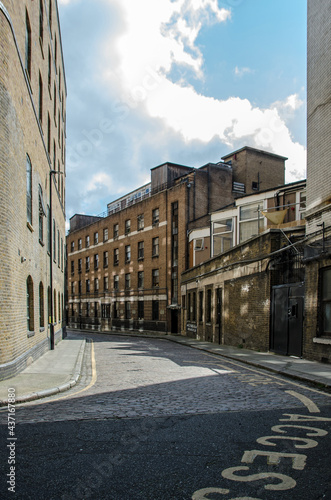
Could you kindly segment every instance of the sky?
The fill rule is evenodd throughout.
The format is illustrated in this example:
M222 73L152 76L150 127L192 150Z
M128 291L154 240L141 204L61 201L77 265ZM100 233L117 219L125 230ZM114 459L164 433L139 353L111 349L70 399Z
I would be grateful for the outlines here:
M220 161L221 157L247 145L287 157L285 182L306 178L306 0L58 0L67 87L67 167L66 190L68 219L76 213L94 215L105 212L108 203L150 181L150 169L167 161L193 167Z

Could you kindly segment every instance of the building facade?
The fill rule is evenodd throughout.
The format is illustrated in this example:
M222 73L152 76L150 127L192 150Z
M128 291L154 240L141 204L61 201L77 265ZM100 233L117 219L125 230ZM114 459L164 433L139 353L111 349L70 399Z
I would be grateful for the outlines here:
M24 0L17 2L2 0L0 4L0 180L1 199L0 208L1 225L0 248L0 311L0 378L7 378L16 374L57 342L62 336L65 284L65 186L66 86L57 0Z
M331 6L329 0L322 0L318 2L308 0L307 79L307 211L306 215L308 243L305 249L306 279L305 312L306 316L305 339L305 356L318 360L331 363L331 140L331 111L330 90L331 68Z
M254 193L256 172L250 177L248 172L238 191L237 166L221 162L216 164L207 164L198 169L170 163L166 163L152 169L150 183L109 204L105 217L94 218L77 214L70 219L70 232L67 238L68 258L68 314L70 327L94 329L103 331L120 329L142 331L146 330L179 333L181 329L181 307L180 276L189 266L188 231L209 224L210 212L230 203L245 190ZM265 183L278 181L283 184L285 158L249 148L243 148L236 154L239 160L245 155L255 156L257 162L260 166L261 156L270 163L260 172Z
M305 222L304 218L306 181L300 181L272 189L240 197L230 206L211 214L211 223L209 228L193 230L190 236L190 255L197 264L181 275L182 313L182 334L199 339L229 345L238 346L265 351L271 349L277 353L301 356L303 351L303 319L304 267L302 261L305 232ZM210 248L211 258L207 258L206 247ZM293 305L293 316L289 317L289 309ZM204 230L206 234L201 243L201 235Z

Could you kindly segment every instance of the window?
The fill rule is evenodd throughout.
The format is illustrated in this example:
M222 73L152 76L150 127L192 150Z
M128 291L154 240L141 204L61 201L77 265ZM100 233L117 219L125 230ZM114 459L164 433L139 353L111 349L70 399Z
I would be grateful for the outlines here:
M261 207L256 203L240 207L239 232L240 243L258 235L260 231L264 229L264 221L263 217L260 217L259 211Z
M53 95L54 107L53 111L54 115L54 120L56 124L56 114L57 106L57 102L56 85L54 80L54 88Z
M128 274L125 274L125 289L127 290L131 288L131 277L130 273L126 273Z
M90 244L90 237L88 236L86 236L86 248L89 248Z
M321 269L321 301L322 317L321 334L331 336L331 268L326 269Z
M159 269L153 269L152 272L152 286L155 287L159 287Z
M31 26L27 10L26 13L26 18L25 39L25 69L27 73L30 80L31 80Z
M98 302L95 302L94 305L94 315L96 319L98 316Z
M82 282L83 281L79 280L78 285L78 292L80 296L82 293Z
M40 328L44 328L45 324L44 313L44 287L42 282L40 282L39 287L39 324Z
M119 290L119 277L120 276L116 275L114 277L114 290L117 291Z
M31 224L32 226L32 167L30 159L28 155L27 154L26 161L26 185L27 207L27 222Z
M203 320L203 293L201 290L199 293L199 322L202 322Z
M33 332L34 330L34 307L33 286L33 281L31 276L28 276L27 281L27 328L29 332Z
M131 247L132 246L128 245L126 246L125 247L125 263L130 263L131 259Z
M212 290L210 289L207 290L206 307L206 322L209 323L211 322L212 306Z
M94 268L96 271L99 267L99 259L98 254L95 254L94 257Z
M114 306L113 313L114 319L120 318L119 317L119 309L118 302L114 302Z
M159 223L159 208L155 208L157 209L153 209L152 214L152 224L155 225Z
M138 320L140 320L144 319L144 302L142 301L138 301Z
M139 271L138 274L138 288L144 288L144 271Z
M44 0L40 0L39 5L39 37L41 42L43 42L43 32L44 18L43 1Z
M63 238L61 238L61 271L63 271L64 259L64 251Z
M159 255L159 239L158 237L154 237L152 241L152 256L154 257L158 257Z
M126 303L125 301L125 319L131 319L131 303L127 301Z
M75 244L74 246L74 241L72 241L71 244L71 252L74 252Z
M154 300L152 302L152 320L156 321L159 320L159 302Z
M227 251L232 248L233 244L233 227L232 218L228 219L224 219L213 222L212 228L213 230L213 257Z
M110 317L110 305L108 304L102 304L101 307L101 314L103 319L111 318Z
M49 0L49 23L51 29L52 26L52 0Z
M75 282L72 282L71 285L71 292L74 296L75 292Z
M192 295L192 321L196 321L196 292L193 292Z
M190 321L191 317L191 293L188 293L187 298L187 320Z
M145 215L142 214L138 215L137 220L137 227L138 231L144 229L144 216Z
M56 292L54 289L53 298L53 319L54 323L57 323L57 305Z
M55 65L57 68L57 38L55 33L54 48L54 53Z
M144 258L144 242L142 241L140 242L138 242L138 260L143 260Z
M98 243L98 232L95 232L94 235L94 245L97 245Z
M74 275L74 262L72 259L71 264L71 275Z
M108 228L104 228L103 231L103 240L104 242L108 240Z
M51 92L50 87L51 89L51 52L49 47L48 52L48 82L49 92Z
M113 236L114 238L118 238L119 234L119 225L117 222L115 225L114 223L113 230Z
M47 250L50 254L51 248L51 225L50 212L50 208L47 204Z
M108 276L105 276L104 279L104 291L108 291L109 287L109 280Z
M78 250L81 250L82 248L82 240L80 237L78 240Z
M130 233L131 231L131 220L129 219L125 221L125 233L126 235Z
M86 263L85 269L86 267L86 271L87 273L90 269L90 258L88 255L85 260L85 265Z
M95 278L94 283L94 292L99 292L99 279L97 278Z
M103 267L106 268L108 267L108 251L104 251L103 254Z
M40 72L39 73L39 92L38 107L39 107L38 111L38 115L40 124L42 124L43 110L43 85L42 78Z
M80 259L82 258L78 259L78 272L79 274L82 273L82 259Z
M119 264L119 249L117 248L118 249L114 249L114 261L113 265L116 266L120 265Z
M86 304L86 317L90 317L90 304L88 301Z
M58 229L57 234L57 240L58 246L57 244L58 250L57 254L58 258L58 266L60 269L60 254L61 256L60 251L60 233Z
M47 151L49 156L50 156L51 150L51 122L49 113L48 112L47 129Z
M53 261L56 262L56 226L55 219L53 219Z
M86 281L86 293L89 293L90 291L90 281L88 278Z
M53 168L56 169L56 144L54 139L53 144ZM56 178L55 176L55 180L56 182Z
M41 185L39 185L39 240L42 244L44 239L44 234L43 219L46 214L45 211L43 199L43 194Z

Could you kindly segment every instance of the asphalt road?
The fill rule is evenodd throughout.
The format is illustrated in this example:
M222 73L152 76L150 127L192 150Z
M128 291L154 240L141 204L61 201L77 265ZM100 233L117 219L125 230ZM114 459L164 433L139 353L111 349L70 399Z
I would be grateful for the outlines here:
M67 393L33 403L17 406L15 411L16 427L16 441L8 439L8 425L1 425L1 462L4 466L1 476L0 498L63 500L75 499L122 500L216 500L293 499L308 500L331 499L330 435L331 427L331 397L315 388L243 364L164 340L129 337L90 335L93 340L86 351L83 376L79 384ZM10 477L9 460L15 455L15 493L8 490ZM2 424L7 420L5 409L0 414Z

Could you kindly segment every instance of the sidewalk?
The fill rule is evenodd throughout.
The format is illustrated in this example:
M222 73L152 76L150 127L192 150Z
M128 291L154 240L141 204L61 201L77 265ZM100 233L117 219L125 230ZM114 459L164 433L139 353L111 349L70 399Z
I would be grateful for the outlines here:
M8 388L15 388L16 398L17 403L35 400L67 390L76 384L80 376L86 340L67 338L60 342L53 351L49 351L17 376L0 382L0 406L4 406L7 400ZM178 335L157 335L141 334L134 332L113 332L104 335L125 336L162 339L174 342L240 362L299 380L316 384L321 388L331 388L331 365L292 357L278 355L270 353L263 353L201 341ZM81 335L94 333L79 331Z
M16 376L0 382L0 406L7 405L8 388L15 388L15 399L16 403L26 402L45 397L68 390L76 384L80 376L86 340L65 339L55 346L54 350L48 351L42 356L28 367Z
M331 388L331 365L289 356L284 356L266 352L260 352L228 346L215 344L209 342L201 341L185 337L169 335L164 338L198 349L251 365L263 369L299 380L316 384L323 387Z

